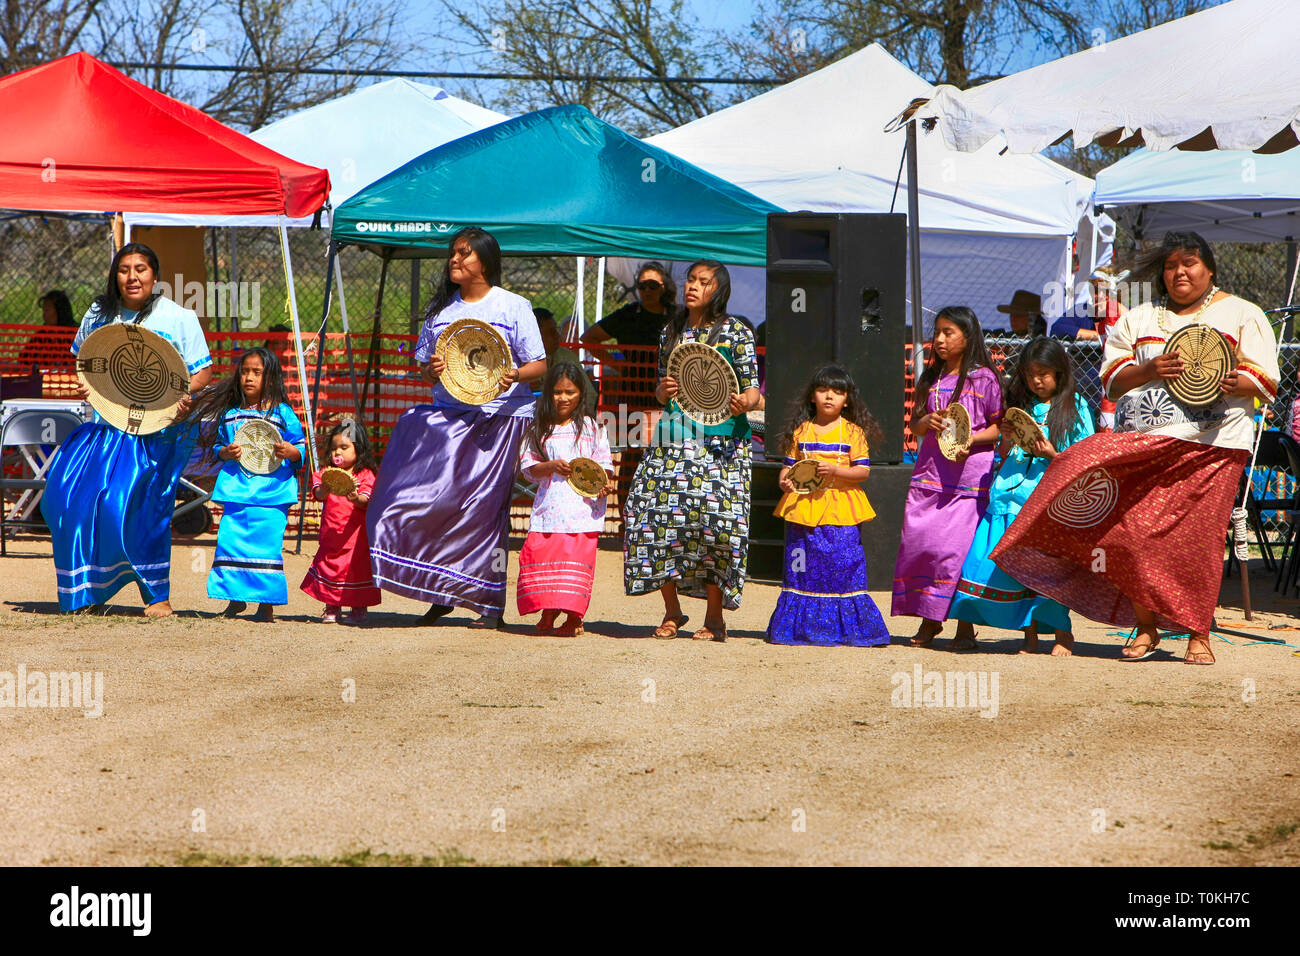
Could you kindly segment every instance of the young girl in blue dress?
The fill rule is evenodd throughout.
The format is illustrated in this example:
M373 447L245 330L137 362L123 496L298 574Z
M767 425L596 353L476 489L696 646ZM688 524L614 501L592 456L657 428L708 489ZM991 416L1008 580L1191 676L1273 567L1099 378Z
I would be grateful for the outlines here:
M273 606L288 604L287 583L283 570L282 545L289 509L299 498L298 476L305 452L305 432L287 400L280 363L272 352L257 347L242 354L234 372L198 400L193 414L202 424L202 441L222 464L211 498L223 505L213 566L208 579L208 597L228 600L223 616L232 617L244 611L249 603L258 603L257 621L273 621ZM270 474L252 473L241 466L242 447L233 443L235 434L246 422L259 419L271 423L280 435L273 448L278 465Z
M876 516L861 487L870 470L869 440L880 440L881 432L848 372L837 364L818 368L773 446L787 449L778 481L783 492L775 513L786 521L783 586L767 629L767 641L775 644L881 646L890 644L890 636L876 604L868 593L867 568L859 527ZM802 459L814 460L824 485L808 494L800 494L789 478L789 471Z
M1004 420L1000 426L1001 440L998 450L1002 463L993 481L988 508L981 519L963 566L949 616L959 621L1024 631L1025 643L1022 653L1035 653L1040 627L1055 631L1054 656L1071 656L1074 640L1067 608L1023 586L991 561L988 557L1030 496L1054 458L1067 447L1094 433L1093 421L1087 405L1077 393L1071 361L1063 346L1055 339L1041 337L1030 341L1020 353L1017 371L1008 391L1008 406L1026 410L1046 432L1030 454L1013 443L1013 432Z

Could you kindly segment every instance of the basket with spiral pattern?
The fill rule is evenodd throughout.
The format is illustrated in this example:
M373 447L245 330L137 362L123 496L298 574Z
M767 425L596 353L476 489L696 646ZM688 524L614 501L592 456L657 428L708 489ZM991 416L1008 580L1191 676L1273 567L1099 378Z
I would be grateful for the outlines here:
M1177 378L1166 380L1166 388L1177 400L1189 407L1197 408L1210 406L1224 396L1219 387L1222 379L1236 368L1235 356L1226 338L1216 329L1208 325L1192 324L1178 330L1167 341L1165 355L1176 354L1182 359L1183 370Z
M684 342L676 346L670 354L667 365L667 375L677 381L679 388L677 401L683 412L694 421L707 426L718 425L732 417L729 404L731 396L739 392L738 382L734 371L722 353L704 342Z
M173 422L178 404L188 393L190 379L185 362L175 347L160 335L145 327L129 323L114 323L95 330L84 340L77 354L76 367L78 379L89 391L88 401L105 422L130 434L147 435L161 430Z
M500 385L501 376L514 367L509 347L504 338L491 326L481 320L466 318L451 323L439 334L434 353L443 358L447 366L441 376L441 383L455 399L469 404L482 405L499 397L503 391Z

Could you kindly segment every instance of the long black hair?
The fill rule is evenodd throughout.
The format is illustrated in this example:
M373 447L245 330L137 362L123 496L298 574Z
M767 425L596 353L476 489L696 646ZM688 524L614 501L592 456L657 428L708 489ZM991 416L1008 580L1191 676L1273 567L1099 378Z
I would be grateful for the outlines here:
M1166 233L1158 246L1144 251L1137 257L1134 277L1139 280L1151 282L1157 296L1164 299L1169 295L1163 279L1164 264L1169 255L1176 252L1195 252L1211 273L1211 284L1221 286L1216 261L1210 245L1200 234L1191 231L1181 232L1171 231Z
M321 462L331 462L332 438L343 433L352 443L356 453L356 460L353 466L353 474L366 467L377 475L379 468L375 452L362 422L350 417L345 417L329 429L324 435L318 449L318 457Z
M243 364L249 357L258 356L263 364L263 387L261 403L272 410L288 402L281 365L274 353L264 348L259 347L247 350L240 355L231 372L206 388L196 397L185 420L200 427L199 442L208 449L203 460L212 460L219 427L226 411L243 406L243 395L240 379Z
M712 270L713 278L716 284L715 291L706 304L705 316L711 323L706 341L710 345L714 344L722 330L731 289L730 277L725 265L718 261L709 259L700 259L690 264L686 274L688 278L694 269L701 266ZM666 347L668 355L679 342L690 315L686 308L673 311L668 327L669 331Z
M425 313L425 322L438 315L455 297L460 290L458 285L450 279L450 259L458 242L464 239L481 263L484 277L492 287L501 286L501 251L498 243L490 233L478 227L464 227L453 235L448 246L448 263L444 270L443 276Z
M868 410L853 379L843 367L835 364L819 367L814 373L801 397L791 404L786 422L775 438L771 447L781 454L793 444L795 431L804 423L816 419L815 392L819 389L830 389L845 393L847 398L841 416L862 430L869 444L880 442L883 438L883 434L876 420Z
M114 256L110 265L105 292L94 299L93 305L100 314L111 319L115 318L122 308L122 299L117 276L119 264L127 255L142 255L152 269L156 282L160 274L160 265L156 253L144 243L132 242L123 245ZM142 323L162 294L155 292L139 311L133 322L136 324Z
M1059 450L1072 432L1079 414L1076 402L1076 381L1070 356L1058 340L1046 337L1031 339L1019 353L1016 369L1007 391L1007 406L1030 411L1040 400L1030 388L1027 379L1030 363L1048 367L1055 373L1057 390L1050 400L1047 422L1050 442Z
M655 271L660 275L663 281L663 286L660 296L660 303L666 313L671 317L677 309L677 287L669 269L656 259L645 263L638 269L635 282L637 285L641 282L645 273L649 271Z
M576 435L581 435L590 421L595 428L596 418L587 408L584 386L586 379L582 369L575 363L562 361L548 366L536 401L534 416L525 433L525 442L538 457L545 458L544 444L558 423L558 414L554 405L553 390L558 382L566 379L578 389L579 400L572 417Z
M959 369L957 381L951 401L958 401L962 394L967 376L971 370L981 367L992 368L992 361L986 346L981 326L973 310L964 306L948 306L936 314L935 327L941 318L956 325L965 337L966 346ZM926 414L928 392L944 373L946 364L932 348L929 361L915 387L912 416L915 421Z
M71 305L67 294L62 290L48 290L40 299L42 306L47 302L51 303L55 311L57 327L71 327L75 328L80 325L74 317Z

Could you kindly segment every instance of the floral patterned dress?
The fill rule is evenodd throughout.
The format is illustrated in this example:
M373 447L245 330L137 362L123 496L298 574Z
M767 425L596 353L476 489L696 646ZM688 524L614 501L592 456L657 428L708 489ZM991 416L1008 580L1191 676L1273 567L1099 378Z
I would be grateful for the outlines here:
M746 415L737 415L716 426L701 426L687 419L675 399L670 401L647 452L637 468L625 507L624 564L626 594L639 595L655 591L671 580L681 594L704 599L709 584L720 587L725 609L739 608L746 572L751 491L751 432ZM741 322L727 315L711 344L725 356L736 374L740 391L758 387L758 374L753 332ZM658 375L661 380L667 374L669 328L665 328L660 340ZM711 327L687 328L681 333L681 342L709 341Z

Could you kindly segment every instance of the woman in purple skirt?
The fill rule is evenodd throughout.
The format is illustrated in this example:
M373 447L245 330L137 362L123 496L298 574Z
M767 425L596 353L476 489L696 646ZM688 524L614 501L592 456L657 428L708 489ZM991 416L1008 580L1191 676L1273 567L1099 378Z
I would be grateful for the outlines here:
M381 589L432 604L420 623L432 623L456 607L466 607L481 615L475 626L498 628L505 608L510 500L521 441L535 402L527 383L545 374L544 346L529 301L501 288L501 253L497 241L486 231L473 227L460 230L450 241L447 272L429 308L415 354L424 378L434 385L433 404L415 406L400 417L390 439L366 515L374 578ZM515 367L502 376L503 395L481 406L455 400L439 380L446 364L434 351L438 337L453 321L475 318L496 328L509 344Z
M892 615L922 617L921 627L911 641L914 646L928 645L941 630L959 580L962 565L989 499L995 444L999 441L1003 402L1001 383L992 366L978 319L971 309L955 305L937 313L929 363L918 381L913 400L911 430L921 444L906 500L892 596ZM955 401L964 406L970 417L971 448L951 461L939 451L937 436L946 425L945 409ZM972 624L960 621L952 650L970 650L976 647Z

